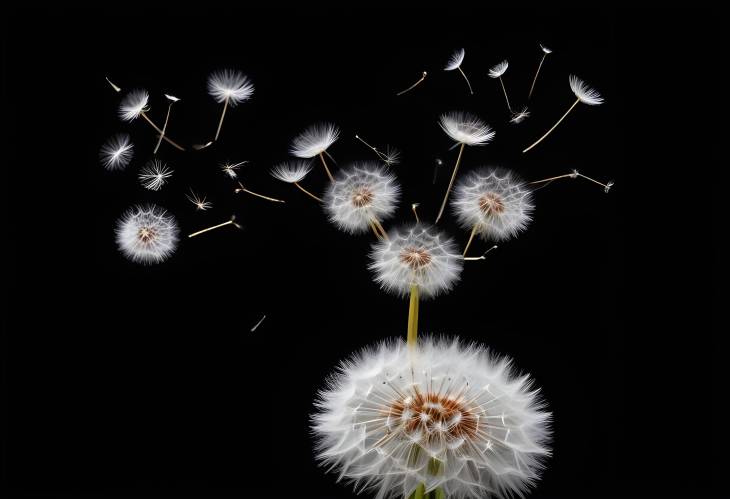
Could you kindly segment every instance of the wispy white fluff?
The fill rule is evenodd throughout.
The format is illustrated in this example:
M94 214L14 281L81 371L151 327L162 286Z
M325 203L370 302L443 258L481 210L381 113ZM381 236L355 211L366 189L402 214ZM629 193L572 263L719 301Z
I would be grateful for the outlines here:
M452 202L452 207L460 225L470 231L476 226L476 230L483 238L498 241L513 237L526 228L531 219L531 214L534 209L532 194L528 186L511 171L498 168L482 168L463 177L457 185Z
M238 104L247 100L251 97L254 91L254 86L250 79L238 70L224 69L212 73L208 79L208 93L219 103L223 103L228 100L228 107L234 107Z
M491 68L488 73L491 78L497 78L501 76L505 73L508 68L508 61L504 60Z
M570 87L573 92L580 101L588 105L601 105L604 101L599 92L588 86L585 82L574 75L569 75L569 81Z
M296 157L305 158L311 158L327 150L338 138L340 133L338 127L331 123L319 123L309 127L299 135L295 137L290 148L290 153Z
M330 183L324 195L324 208L330 220L340 229L349 233L360 233L368 231L373 220L382 221L392 217L396 209L400 196L400 187L394 175L387 171L386 167L374 162L359 162L340 170L336 175L334 181Z
M444 114L440 118L440 126L453 140L459 143L463 143L470 146L487 144L494 137L495 133L488 125L477 117L467 112L452 111Z
M119 249L125 257L136 263L147 264L160 263L173 254L177 247L179 230L175 218L164 209L155 205L147 205L143 206L135 206L126 211L116 224L116 241Z
M172 176L173 171L167 167L165 163L157 159L153 159L146 164L140 171L139 175L139 179L143 186L147 189L155 191L159 190L167 183L167 179Z
M520 123L530 116L530 113L527 107L524 107L518 112L513 113L511 118L510 121L511 123L516 124Z
M125 121L134 121L142 112L146 112L148 108L149 95L147 91L143 89L136 89L129 92L121 101L118 113L120 118Z
M402 340L388 341L363 350L340 364L318 395L312 422L318 460L324 466L338 474L338 479L352 482L356 491L368 490L378 499L399 499L411 497L418 484L424 483L426 493L440 489L447 499L489 499L523 497L535 484L551 451L551 414L532 378L516 369L509 358L498 356L479 344L425 337L419 339L417 349L411 352Z
M370 256L371 262L368 268L374 272L374 279L384 290L403 296L409 295L412 284L418 286L422 297L427 298L447 292L458 282L463 266L463 260L452 239L431 225L416 223L388 231L388 239L374 244Z
M221 170L231 179L237 179L237 171L241 165L248 163L248 161L243 161L235 164L225 163L220 165Z
M545 54L549 54L552 53L552 50L542 44L539 44L541 49Z
M284 182L291 183L297 183L303 180L309 173L312 169L312 165L309 161L291 161L279 164L273 168L270 173L273 177Z
M460 67L464 59L465 55L465 49L462 48L455 50L455 51L450 58L445 66L444 70L449 71L455 70Z
M208 209L212 208L212 203L207 201L205 196L198 196L191 188L190 194L186 194L186 198L194 205L198 211L204 211Z
M120 170L126 168L133 158L133 147L130 136L125 133L119 133L109 138L100 149L99 157L102 164L107 170Z
M168 94L164 94L165 97L172 102L176 102L180 101L180 99L172 95Z

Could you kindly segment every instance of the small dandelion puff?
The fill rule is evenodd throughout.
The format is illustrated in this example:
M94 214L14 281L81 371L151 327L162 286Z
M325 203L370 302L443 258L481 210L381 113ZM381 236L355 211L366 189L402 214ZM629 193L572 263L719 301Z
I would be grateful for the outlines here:
M234 108L240 103L250 99L254 91L254 86L247 76L237 70L226 69L213 72L208 79L208 92L217 102L224 104L222 112L213 142L217 141L219 136L225 115L228 107Z
M520 123L530 116L530 112L529 112L527 107L523 107L519 112L513 113L511 119L510 118L510 123L516 124Z
M446 134L460 145L459 152L452 174L449 184L436 219L437 224L442 216L458 170L465 145L484 145L491 141L496 134L488 125L472 114L463 112L450 112L442 115L440 119L440 125Z
M227 163L220 165L221 170L231 179L238 179L237 171L241 165L248 163L248 161L243 161L235 164Z
M562 122L578 103L582 102L582 103L593 106L602 104L604 101L599 92L589 86L583 81L573 75L569 75L569 81L570 87L576 97L575 101L565 114L541 137L531 145L522 151L524 153L535 147L537 145L543 140Z
M106 169L111 171L116 170L121 170L127 167L133 158L133 147L130 136L124 132L113 136L106 141L101 148L99 155L101 163Z
M294 156L301 158L310 158L319 156L329 179L333 182L333 177L324 158L324 154L327 150L339 137L340 132L337 126L331 123L319 123L309 127L293 139L290 149L290 153Z
M167 179L172 176L173 171L166 166L166 164L161 161L155 159L150 161L140 170L139 179L144 188L149 190L158 191L167 183Z
M512 113L512 109L509 101L505 86L503 81L502 76L507 70L509 65L507 60L504 60L491 68L488 73L491 78L498 78L500 82L506 101L510 113Z
M205 196L198 196L191 188L190 194L186 194L186 198L194 205L198 211L204 211L208 209L212 208L212 203L207 201Z
M388 172L385 167L373 162L360 162L338 172L336 179L329 186L324 196L324 208L330 219L339 229L352 234L362 233L371 229L378 239L388 238L382 226L381 222L391 217L395 212L400 196L400 187L394 175Z
M274 167L270 172L273 177L284 182L292 184L307 195L317 201L321 203L322 199L309 191L300 185L300 182L308 175L312 168L311 162L300 160L293 161L282 163Z
M534 77L532 82L528 96L528 101L533 93L538 76L541 68L545 59L548 54L552 53L552 50L541 44L539 45L543 53L538 66Z
M134 121L140 116L149 123L162 138L179 150L184 151L185 149L167 136L146 114L149 110L148 101L149 103L149 95L147 91L143 89L134 89L125 95L121 101L118 113L120 118L124 121Z
M378 499L432 496L465 499L523 497L537 482L550 454L552 416L532 377L516 369L511 359L497 355L482 345L429 337L419 343L415 350L406 346L402 340L386 341L362 350L340 364L328 381L327 386L318 392L312 422L318 460L322 466L337 473L340 478L353 482L356 491L371 490Z
M469 173L456 185L452 207L459 223L464 229L472 231L463 253L465 257L475 235L479 235L484 239L500 241L514 237L526 228L531 220L531 214L534 209L531 188L511 171L499 168L483 168Z
M160 263L173 254L177 247L179 230L175 218L164 209L155 205L133 206L117 221L115 231L117 244L120 251L124 256L135 263L146 264Z
M467 84L470 92L473 96L473 91L469 81L465 73L461 68L465 55L465 49L461 48L456 50L452 55L444 68L445 71L450 71L457 70L460 72Z
M427 71L423 71L422 74L421 78L413 84L404 90L401 91L396 94L396 96L399 96L404 94L415 88L417 86L423 81L424 81L427 75Z

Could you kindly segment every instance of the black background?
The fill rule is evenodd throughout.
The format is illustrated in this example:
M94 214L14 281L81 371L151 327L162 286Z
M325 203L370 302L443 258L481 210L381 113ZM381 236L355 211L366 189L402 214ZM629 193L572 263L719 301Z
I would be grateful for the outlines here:
M368 10L364 11L206 9L181 12L119 10L115 12L39 11L6 17L4 30L5 98L12 126L5 191L13 240L4 361L5 407L4 478L9 497L351 497L352 491L316 466L308 423L315 393L338 362L363 346L405 333L407 301L380 292L366 269L372 235L353 237L337 231L310 198L269 176L270 166L287 159L290 140L307 125L324 119L339 124L343 134L330 150L339 165L376 157L353 137L356 132L375 145L392 144L403 151L402 163L393 168L404 188L397 222L411 221L410 203L419 201L421 218L433 221L457 153L436 122L441 113L459 108L476 113L497 130L493 144L464 151L463 173L484 164L509 167L530 181L577 170L594 178L617 182L608 196L588 181L562 180L536 192L535 220L524 234L502 245L483 262L467 262L460 284L447 296L421 304L421 330L484 342L535 376L554 414L554 455L532 497L618 497L687 492L662 480L661 445L677 433L649 437L653 421L633 402L660 399L651 389L656 380L636 372L636 350L654 344L653 328L641 328L633 314L639 291L628 278L627 261L639 243L629 235L638 217L630 196L631 186L652 175L637 162L626 133L646 118L629 103L637 83L627 70L629 36L624 14L611 11ZM220 108L205 91L208 73L226 66L244 71L257 86L252 100L228 111L219 143L205 151L180 153L163 143L158 156L175 170L171 182L159 193L143 190L135 176L154 148L154 132L143 122L121 123L116 114L120 97L104 80L105 75L125 90L143 86L151 93L151 117L161 123L166 107L162 92L178 96L167 133L185 145L207 141L215 131ZM184 237L175 255L164 264L146 267L127 262L115 248L113 225L126 208L140 202L156 202L177 216ZM504 80L514 108L522 106L541 55L538 41L554 49L543 66L530 106L531 118L511 126L499 83L485 76L489 67L506 58L511 63ZM603 93L607 103L598 107L578 106L547 140L525 155L519 152L539 136L574 102L566 79L573 72ZM107 137L122 130L132 134L136 157L124 172L107 172L98 164L98 149ZM250 189L287 200L278 205L233 192L235 186L217 167L223 161L247 161L238 176ZM471 97L459 73L441 71L452 50L467 48L463 66L476 92ZM244 230L228 227L187 241L185 234L224 221L235 212ZM196 213L184 196L190 187L207 194L214 209ZM440 225L463 244L468 236L449 215ZM302 183L320 193L327 179L319 167ZM430 76L404 97L394 94L417 80L424 69ZM433 185L436 158L445 163ZM254 333L249 330L265 313L267 318ZM691 495L701 495L704 485L694 483ZM643 277L641 265L630 275ZM489 246L479 241L474 253Z

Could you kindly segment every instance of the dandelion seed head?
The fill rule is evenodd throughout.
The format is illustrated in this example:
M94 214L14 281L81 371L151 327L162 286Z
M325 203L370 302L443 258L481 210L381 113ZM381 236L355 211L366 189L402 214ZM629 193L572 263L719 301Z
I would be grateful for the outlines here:
M465 49L461 48L454 51L443 70L447 71L451 71L459 68L464 60L465 54Z
M290 153L296 157L305 158L310 158L325 152L338 138L340 133L338 128L335 124L329 123L319 123L309 127L293 139L290 149Z
M400 163L401 152L397 149L386 144L386 151L382 155L383 160L386 165L391 166Z
M238 70L224 69L212 73L208 79L208 93L219 103L223 103L228 100L228 106L233 107L249 99L253 94L254 90L254 86L248 77Z
M508 61L504 60L491 68L488 73L491 78L496 78L500 77L505 73L508 68Z
M590 105L598 105L603 104L604 100L598 91L588 86L585 82L574 75L570 75L569 80L570 88L578 99L583 103Z
M129 134L123 133L119 133L109 138L102 146L99 153L99 157L102 164L107 170L121 170L127 167L133 158L133 146Z
M247 163L247 161L243 161L243 162L235 164L227 163L220 165L221 170L231 179L237 179L237 171L241 164Z
M530 116L530 112L529 112L527 107L523 107L519 112L513 113L511 118L510 121L511 123L516 124L520 123Z
M212 203L206 201L206 197L197 195L191 188L190 194L186 194L186 198L194 205L198 211L204 211L212 207Z
M119 117L125 121L133 121L142 113L148 110L149 93L143 89L134 89L125 95L125 96L121 101L119 109Z
M539 44L542 51L546 54L548 54L552 53L552 50L545 46L541 44Z
M153 159L146 164L140 171L139 175L139 179L145 189L158 191L167 183L167 179L172 176L173 171L167 167L165 163L157 159Z
M179 230L175 218L164 209L156 205L148 205L144 206L135 206L126 211L116 224L116 242L121 253L132 262L143 264L153 264L162 262L174 253L177 247Z
M297 183L303 180L309 173L312 169L311 163L307 161L300 160L296 161L290 161L282 163L274 167L270 172L273 177L284 182L291 183Z
M440 117L440 125L446 134L456 142L472 146L477 145L484 145L491 141L495 134L491 127L477 117L467 112L451 111L453 112L445 113Z

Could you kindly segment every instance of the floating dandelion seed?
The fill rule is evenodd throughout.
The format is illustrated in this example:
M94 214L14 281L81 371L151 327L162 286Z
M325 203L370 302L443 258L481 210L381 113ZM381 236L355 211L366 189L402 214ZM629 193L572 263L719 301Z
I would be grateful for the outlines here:
M384 162L387 166L391 166L400 162L400 156L401 154L399 150L388 145L386 145L386 151L382 152L375 147L371 145L358 135L355 135L355 138L372 150L373 150L380 160Z
M119 117L125 121L133 121L140 116L146 120L163 138L166 141L175 147L179 150L184 151L185 149L165 135L163 132L146 114L149 109L148 105L149 99L149 95L146 90L140 89L136 89L129 92L121 101L119 109Z
M378 499L424 497L469 499L523 497L539 478L550 449L552 416L532 378L516 369L511 359L497 355L481 345L453 340L426 338L415 348L409 348L401 340L387 341L365 349L340 364L324 389L319 391L312 420L318 460L330 470L336 470L340 478L352 481L357 491L371 489Z
M121 170L127 167L133 158L133 147L130 136L125 133L119 133L108 139L101 148L99 155L102 165L108 170Z
M500 241L513 237L526 228L531 219L531 214L534 209L531 189L511 171L498 168L482 168L468 174L459 183L455 189L452 207L460 225L465 229L471 231L469 239L462 254L466 256L474 236L478 234L485 239Z
M566 112L544 135L531 145L522 151L524 153L528 151L534 147L547 137L565 118L579 102L589 105L599 105L603 103L603 99L600 94L574 75L569 75L569 82L571 89L575 95L576 99L572 106Z
M323 200L310 192L299 184L308 174L312 168L311 163L299 160L280 164L273 168L270 173L275 178L284 182L293 184L294 185L303 192L315 200L321 203Z
M536 181L530 182L531 186L533 184L546 183L545 186L549 185L551 183L555 180L565 178L570 178L574 179L579 177L590 181L604 188L604 192L608 193L610 189L614 184L614 182L610 181L605 184L594 179L586 176L580 173L574 169L571 173L552 177Z
M505 97L509 112L512 113L512 109L509 101L505 86L503 81L502 76L508 68L508 61L504 60L491 68L489 71L489 76L492 78L498 78L500 82Z
M334 179L330 171L324 158L324 154L327 150L339 137L339 130L336 125L329 123L320 123L311 126L294 138L290 149L290 153L295 156L301 158L311 158L318 155L329 178L332 182Z
M427 75L427 71L423 71L422 74L421 78L409 87L404 90L397 93L396 96L399 96L404 94L408 92L413 89L423 81L424 81Z
M232 108L249 99L252 95L254 91L254 85L250 82L249 78L237 70L226 69L213 72L208 79L208 92L217 102L224 104L222 112L213 142L217 141L219 136L226 112L228 107Z
M240 166L248 163L248 161L243 161L235 164L225 163L220 166L221 170L230 178L237 179L237 171Z
M164 209L155 205L148 205L144 206L135 206L126 211L117 222L115 231L118 248L126 258L136 263L147 264L160 263L173 254L177 247L179 230L175 218Z
M330 185L324 195L324 207L330 219L339 229L352 234L365 232L370 228L379 239L387 238L387 234L382 226L381 222L391 217L395 212L400 195L400 187L394 175L388 172L384 167L373 162L361 162L339 171L336 178Z
M252 191L244 187L242 183L239 180L238 183L239 187L235 189L235 193L245 192L246 193L262 199L267 200L273 202L285 203L286 201L275 198L263 195Z
M266 318L266 317L265 313L260 320L250 329L250 332L254 332L263 322Z
M105 77L106 80L109 84L117 93L121 92L122 89L116 85L107 77Z
M539 44L543 54L535 74L528 96L528 100L530 99L534 89L541 67L545 59L548 54L552 53L552 50L546 47L541 44Z
M235 222L236 218L233 214L230 219L223 223L206 228L193 233L188 235L188 238L192 238L204 233L220 228L228 225L232 225L239 229L243 229L240 225Z
M475 116L464 112L450 112L442 115L440 119L440 126L456 143L460 145L459 152L445 196L436 219L437 224L443 213L458 170L465 145L475 146L476 145L484 145L491 141L495 134L488 125Z
M419 217L418 216L417 209L420 204L421 203L413 203L411 206L416 222L416 223L420 223Z
M167 183L167 179L172 176L173 171L170 169L161 161L155 159L150 161L140 170L139 179L143 186L147 189L155 191L159 190Z
M163 95L170 101L161 133L160 134L158 140L152 154L156 154L165 135L173 103L180 101L180 99L174 96L167 94Z
M467 77L461 68L461 65L464 59L465 55L465 49L461 48L462 49L458 49L454 52L444 68L445 71L452 71L456 69L460 72L467 84L470 92L473 96L473 91L469 81Z
M186 194L186 198L194 205L196 206L196 210L200 211L204 211L208 209L212 208L212 203L206 201L206 196L199 197L191 188L190 194Z
M512 114L512 116L510 120L511 123L516 124L520 123L530 116L530 112L529 112L527 107L523 107L523 109L518 112Z

